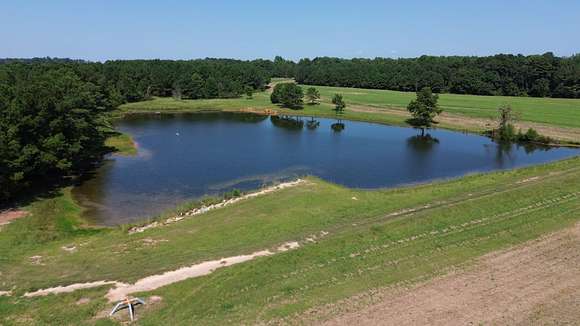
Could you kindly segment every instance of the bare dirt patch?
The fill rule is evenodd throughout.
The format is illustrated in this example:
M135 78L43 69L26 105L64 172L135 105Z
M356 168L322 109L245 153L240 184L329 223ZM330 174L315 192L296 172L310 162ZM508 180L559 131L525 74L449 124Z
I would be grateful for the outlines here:
M94 288L114 284L119 284L118 282L112 281L97 281L95 282L83 283L79 283L66 286L58 286L53 288L43 289L33 292L28 292L24 294L24 297L34 297L45 296L51 294L71 293L77 290Z
M77 305L84 305L90 303L91 299L87 298L82 298L78 300L74 303Z
M14 220L21 218L27 215L27 212L23 210L14 209L10 209L8 210L0 211L0 226L8 224Z
M241 263L260 257L269 256L279 253L298 248L300 245L296 242L289 242L278 247L275 251L265 250L260 251L247 255L241 255L209 261L201 263L156 275L146 277L133 284L125 284L117 283L116 287L108 291L107 297L111 302L121 300L133 293L151 291L159 288L168 285L188 279L202 276L210 274L216 270L216 269Z
M70 293L78 290L94 288L105 286L114 286L108 292L106 296L110 301L118 301L123 299L134 293L154 290L164 286L168 285L188 279L207 275L212 273L217 269L249 261L259 257L269 256L295 249L300 248L300 243L295 241L285 243L273 250L266 249L249 254L223 258L217 260L207 261L160 274L145 277L132 284L128 284L116 281L97 281L84 283L80 283L37 290L37 291L24 293L24 297L38 297L53 294ZM10 292L0 292L0 295L8 295ZM321 231L320 236L326 235L328 233ZM153 298L159 302L162 298Z
M357 296L340 302L311 311L306 320L313 323L331 317L322 324L329 325L477 325L481 324L502 325L555 324L553 323L573 324L580 323L580 248L580 223L572 228L556 233L511 249L490 254L481 258L471 267L463 271L456 271L446 275L409 288L392 288L375 291Z

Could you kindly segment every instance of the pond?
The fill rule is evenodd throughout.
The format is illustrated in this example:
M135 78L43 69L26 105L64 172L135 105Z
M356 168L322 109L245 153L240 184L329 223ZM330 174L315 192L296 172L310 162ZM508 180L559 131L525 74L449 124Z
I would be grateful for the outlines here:
M486 137L442 130L431 130L423 137L416 129L359 122L303 118L277 117L235 113L176 114L172 115L133 115L122 120L116 127L121 131L132 135L139 145L139 155L135 157L109 156L93 175L74 189L75 198L86 208L85 217L98 225L112 225L136 221L155 216L184 202L207 195L218 195L233 189L248 190L272 183L307 175L313 175L328 181L351 187L364 188L381 188L459 176L471 173L513 168L533 164L542 163L577 155L580 151L569 148L553 148L496 144Z

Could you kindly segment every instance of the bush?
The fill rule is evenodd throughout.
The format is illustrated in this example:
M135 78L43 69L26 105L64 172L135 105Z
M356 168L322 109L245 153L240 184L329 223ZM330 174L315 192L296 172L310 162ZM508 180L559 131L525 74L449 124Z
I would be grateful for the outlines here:
M274 104L281 104L286 107L291 108L298 108L302 106L303 100L304 95L301 87L294 83L282 83L276 85L271 95L271 102Z
M223 197L226 201L227 200L238 197L242 196L242 192L238 189L234 189L230 191L225 193Z
M538 132L534 129L533 128L529 128L525 134L522 134L520 130L520 132L518 135L518 140L523 141L536 141L541 137Z
M525 132L527 133L521 133L521 129L520 131L517 135L515 140L517 141L524 142L534 142L547 144L552 142L551 138L540 135L534 128L530 128Z
M516 141L517 139L517 134L516 134L514 125L510 123L509 123L504 126L504 127L499 129L499 132L498 137L500 141L510 142L512 141Z

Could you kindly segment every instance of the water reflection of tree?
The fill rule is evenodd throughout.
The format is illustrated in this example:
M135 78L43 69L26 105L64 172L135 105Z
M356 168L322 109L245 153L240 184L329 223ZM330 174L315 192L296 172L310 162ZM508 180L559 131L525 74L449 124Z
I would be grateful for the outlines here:
M189 114L188 117L189 119L199 121L231 121L252 123L256 123L264 121L269 116L251 113L229 112L218 112L214 113L210 112L211 113L197 113Z
M516 160L513 154L513 144L509 142L500 142L497 144L496 151L495 160L497 165L500 167L504 167L506 163L512 163Z
M197 112L195 113L160 113L156 114L146 113L139 113L127 115L121 122L124 126L139 126L144 123L153 122L159 125L168 124L172 124L178 121L185 121L190 122L201 121L205 122L222 121L233 121L240 122L257 123L265 120L269 116L250 113L228 112Z
M314 119L314 117L310 117L312 118L306 123L308 129L310 130L314 130L318 128L320 124L320 122L319 121Z
M270 116L271 123L275 126L281 128L289 130L302 130L304 126L304 122L300 117L280 116Z
M108 186L112 181L115 162L116 161L107 159L102 162L89 173L84 174L79 178L75 180L75 187L73 187L72 193L76 201L78 201L83 207L83 218L96 222L105 222L107 217L104 210L108 193Z
M420 134L407 138L406 142L408 149L405 154L408 155L408 162L406 166L409 170L409 174L418 179L431 175L432 171L433 160L431 157L434 152L434 148L439 144L439 140L427 133L428 134Z
M496 168L504 168L508 163L513 164L515 160L513 153L513 149L514 147L513 143L509 142L499 141L501 142L496 142L486 147L487 151L491 154L493 154L493 156Z
M435 145L439 144L439 140L427 133L427 134L416 135L408 138L407 141L407 145L411 148L417 152L424 153L431 151Z
M524 142L526 143L517 144L518 148L522 147L524 150L526 154L532 154L533 152L540 151L548 151L553 148L552 147L547 145L531 143L529 142Z
M233 115L228 119L241 122L256 123L261 122L267 119L269 117L266 115L261 114L245 113L232 113Z
M530 143L529 142L523 143L517 143L502 141L498 141L493 143L495 144L487 148L491 151L490 147L493 147L494 154L494 160L497 168L504 168L513 165L515 162L516 158L514 154L514 149L518 150L521 148L524 150L525 154L529 155L537 151L547 151L551 149L551 147L546 145Z
M341 122L343 121L340 119L338 119L337 122L331 125L331 129L335 132L342 132L345 128L345 124Z

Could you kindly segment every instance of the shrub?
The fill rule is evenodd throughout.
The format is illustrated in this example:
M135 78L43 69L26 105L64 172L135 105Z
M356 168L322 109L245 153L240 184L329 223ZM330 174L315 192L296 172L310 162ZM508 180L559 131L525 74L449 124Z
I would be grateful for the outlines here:
M304 96L303 93L302 88L294 83L282 83L276 85L271 95L271 102L274 104L281 104L286 107L291 108L298 108L302 105Z

